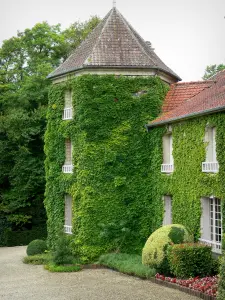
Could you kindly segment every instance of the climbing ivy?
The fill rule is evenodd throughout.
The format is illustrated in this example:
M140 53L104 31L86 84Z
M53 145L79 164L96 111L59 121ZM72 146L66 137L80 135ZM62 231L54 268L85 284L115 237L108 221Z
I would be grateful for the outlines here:
M159 144L155 143L155 151L152 159L154 163L150 166L153 177L152 185L158 188L158 192L157 198L159 202L163 195L172 195L172 211L173 223L179 223L187 227L196 239L200 237L201 200L201 197L215 196L224 201L225 197L225 134L224 130L225 126L225 116L222 112L212 115L172 124L173 146L174 167L175 169L173 173L169 175L164 174L160 174L160 165L162 162L162 151L161 146L162 140L158 139ZM204 140L206 126L216 127L217 159L219 163L219 172L216 174L202 173L202 163L206 158L206 148L207 144ZM159 133L159 128L156 128L149 132L150 135ZM167 129L164 125L161 132L161 138L166 133ZM161 149L160 154L157 150ZM223 215L224 217L224 208Z
M64 194L69 193L73 198L73 218L74 248L84 260L89 260L108 250L113 250L116 241L101 239L102 223L110 229L111 224L126 224L126 230L132 232L123 243L121 251L132 252L140 251L150 233L160 226L162 221L162 202L159 196L159 186L155 186L155 178L161 186L161 174L154 175L151 169L160 167L162 150L161 141L161 128L149 134L144 126L148 121L153 119L160 113L160 109L168 87L158 77L128 77L108 75L101 76L93 75L83 75L71 80L51 86L49 95L48 124L45 136L46 170L46 195L45 203L48 219L48 243L53 248L59 231L62 230L64 221ZM74 170L73 174L63 174L61 169L65 159L65 138L71 139L73 147L73 160ZM74 120L62 121L62 115L64 104L64 94L67 89L72 89L73 96Z

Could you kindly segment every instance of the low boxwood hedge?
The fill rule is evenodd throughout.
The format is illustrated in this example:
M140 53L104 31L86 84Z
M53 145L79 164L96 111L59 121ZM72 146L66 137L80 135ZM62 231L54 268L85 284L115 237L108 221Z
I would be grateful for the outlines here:
M167 256L170 270L172 274L179 278L187 278L192 277L199 276L203 277L211 274L212 269L213 265L213 260L212 256L211 247L198 243L185 243L173 245L168 247L167 252Z

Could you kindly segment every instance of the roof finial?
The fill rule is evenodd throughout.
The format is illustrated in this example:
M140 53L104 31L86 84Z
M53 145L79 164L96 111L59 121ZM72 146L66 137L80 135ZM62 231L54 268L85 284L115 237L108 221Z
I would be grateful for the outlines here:
M116 8L116 0L113 0L113 8Z

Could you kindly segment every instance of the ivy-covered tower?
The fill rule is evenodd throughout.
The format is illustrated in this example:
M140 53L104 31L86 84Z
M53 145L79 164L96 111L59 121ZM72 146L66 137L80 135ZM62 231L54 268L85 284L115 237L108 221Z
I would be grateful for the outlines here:
M49 75L53 83L49 95L48 123L45 138L46 166L46 196L45 203L48 219L48 243L53 246L59 231L64 228L65 232L73 235L75 248L84 259L91 259L103 252L112 249L126 247L126 251L134 252L141 248L149 234L162 223L162 204L154 202L153 195L154 187L151 183L152 174L150 166L154 163L151 158L152 146L157 136L147 134L144 126L149 120L153 120L159 113L169 84L176 82L181 79L169 68L165 65L155 53L150 42L145 42L120 13L117 9L113 8L87 38L69 57L65 62Z

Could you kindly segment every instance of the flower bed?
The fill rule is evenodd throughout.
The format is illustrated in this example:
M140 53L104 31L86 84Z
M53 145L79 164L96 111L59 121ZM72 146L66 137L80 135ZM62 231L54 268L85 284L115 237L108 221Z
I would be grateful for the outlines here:
M165 282L167 282L180 286L184 287L191 290L196 291L211 297L211 299L215 299L217 294L218 280L218 276L207 277L201 278L197 277L184 280L185 279L179 279L170 277L166 277L157 273L155 276L155 278Z

